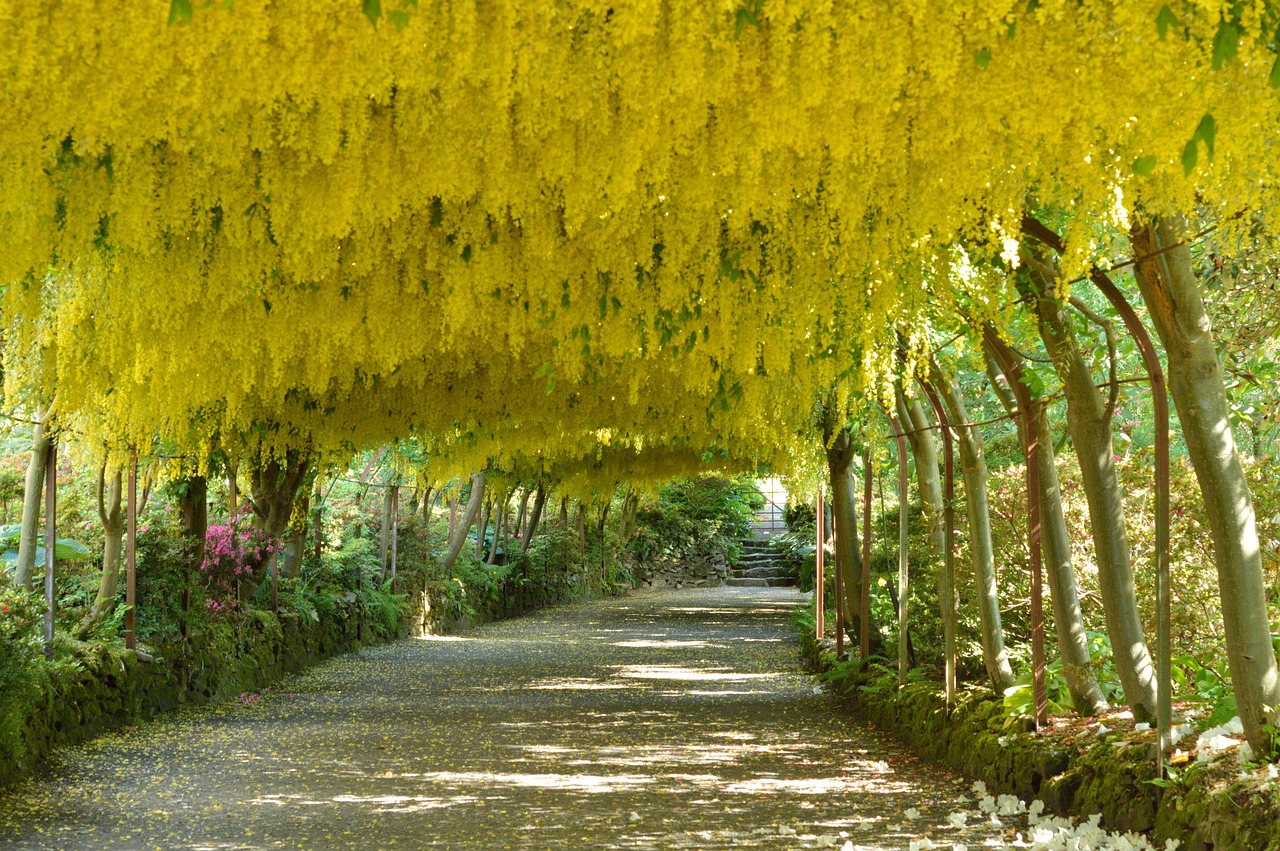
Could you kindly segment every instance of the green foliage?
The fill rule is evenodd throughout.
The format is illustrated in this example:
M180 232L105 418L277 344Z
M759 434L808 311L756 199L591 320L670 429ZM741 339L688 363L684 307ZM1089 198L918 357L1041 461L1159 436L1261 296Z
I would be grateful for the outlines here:
M0 527L0 559L10 565L16 565L21 534L21 524L7 524ZM59 537L55 538L55 561L79 561L89 559L92 554L89 548L79 541L70 538ZM37 536L37 545L35 553L35 563L42 566L45 558L44 535L41 531Z
M12 764L20 760L25 753L22 726L29 714L33 702L39 698L45 677L41 626L43 610L42 600L26 591L12 588L0 574L0 764Z
M1033 673L1028 668L1009 688L1005 689L1003 702L1006 728L1010 727L1019 720L1032 718L1034 714ZM1045 681L1048 709L1051 714L1063 714L1073 705L1060 659L1054 659L1045 665Z
M628 547L643 563L664 556L680 560L703 560L721 556L731 563L740 556L741 541L750 534L750 524L755 512L764 506L764 499L751 479L744 477L730 478L709 475L672 481L661 490L655 503L643 507L637 513L637 530Z

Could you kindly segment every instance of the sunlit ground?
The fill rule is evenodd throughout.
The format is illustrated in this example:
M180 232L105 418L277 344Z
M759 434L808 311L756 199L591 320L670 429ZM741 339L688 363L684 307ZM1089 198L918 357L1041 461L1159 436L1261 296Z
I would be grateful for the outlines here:
M921 836L974 848L1003 843L1008 829L987 825L959 829L947 814L973 803L966 784L844 717L837 703L800 670L787 625L802 597L790 589L715 589L654 593L555 610L479 629L467 637L407 641L338 659L283 682L255 702L188 712L62 753L44 775L0 795L0 840L16 847L240 848L295 847L599 848L824 847L905 848Z

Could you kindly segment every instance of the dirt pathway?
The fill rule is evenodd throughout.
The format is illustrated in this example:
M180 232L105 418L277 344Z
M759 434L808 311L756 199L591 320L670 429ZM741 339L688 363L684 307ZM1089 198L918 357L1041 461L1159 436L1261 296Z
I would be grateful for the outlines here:
M999 827L961 828L948 824L948 814L973 805L969 785L842 715L836 701L800 671L788 624L801 596L787 588L657 592L557 609L482 628L464 638L411 640L343 657L286 680L256 699L186 712L61 753L42 775L0 794L0 843L23 848L243 848L287 847L606 848L814 847L903 848L928 835L939 847L1001 845Z

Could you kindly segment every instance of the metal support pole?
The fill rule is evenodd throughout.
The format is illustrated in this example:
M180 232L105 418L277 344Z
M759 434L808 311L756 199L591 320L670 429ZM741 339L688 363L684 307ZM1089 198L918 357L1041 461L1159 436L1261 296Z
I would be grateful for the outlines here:
M815 584L815 601L816 641L821 642L825 635L825 587L824 564L824 518L825 510L823 494L819 489L815 500L816 512Z
M945 666L945 694L948 707L954 705L957 690L956 611L955 586L954 541L955 520L954 515L954 449L953 436L946 413L934 388L927 382L920 383L937 417L942 435L944 454L944 494L943 511L944 533L944 563L942 599Z
M860 655L865 659L870 656L870 572L872 555L871 550L871 512L872 486L871 453L869 446L864 448L863 459L864 496L863 509L863 538L861 576L860 615Z
M44 617L45 656L52 661L54 654L54 616L55 612L54 585L54 571L56 552L56 488L57 466L57 435L50 435L46 458L45 507L45 579L44 586L46 607Z
M1031 627L1032 635L1034 724L1036 729L1042 728L1048 721L1044 650L1043 582L1041 548L1041 512L1039 496L1039 422L1044 402L1032 398L1023 378L1021 367L1004 342L1000 340L993 326L988 324L984 330L984 341L1000 367L1012 379L1009 383L1016 396L1019 416L1023 423L1023 448L1027 466L1028 514L1028 541L1031 571Z
M909 541L909 514L908 497L909 481L906 439L902 428L894 417L886 413L894 432L897 447L899 474L898 490L899 504L898 636L898 686L905 685L910 664L909 643L909 561L908 553Z
M136 582L137 524L137 477L138 467L136 449L132 454L127 478L125 563L126 571L125 647L131 650L136 648L137 638L137 586ZM184 604L187 591L184 584Z

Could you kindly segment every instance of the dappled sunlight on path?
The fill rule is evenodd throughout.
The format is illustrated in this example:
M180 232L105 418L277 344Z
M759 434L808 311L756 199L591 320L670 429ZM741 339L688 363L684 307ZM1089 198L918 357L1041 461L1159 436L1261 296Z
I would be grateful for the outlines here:
M230 848L302 847L595 848L819 847L902 848L927 835L941 846L1002 844L997 826L955 827L947 815L973 801L961 781L843 716L837 703L801 671L788 631L792 611L804 599L792 590L769 588L636 593L627 598L559 608L479 629L462 640L409 640L343 657L284 681L255 701L184 713L59 754L47 772L0 795L0 840L19 847Z

